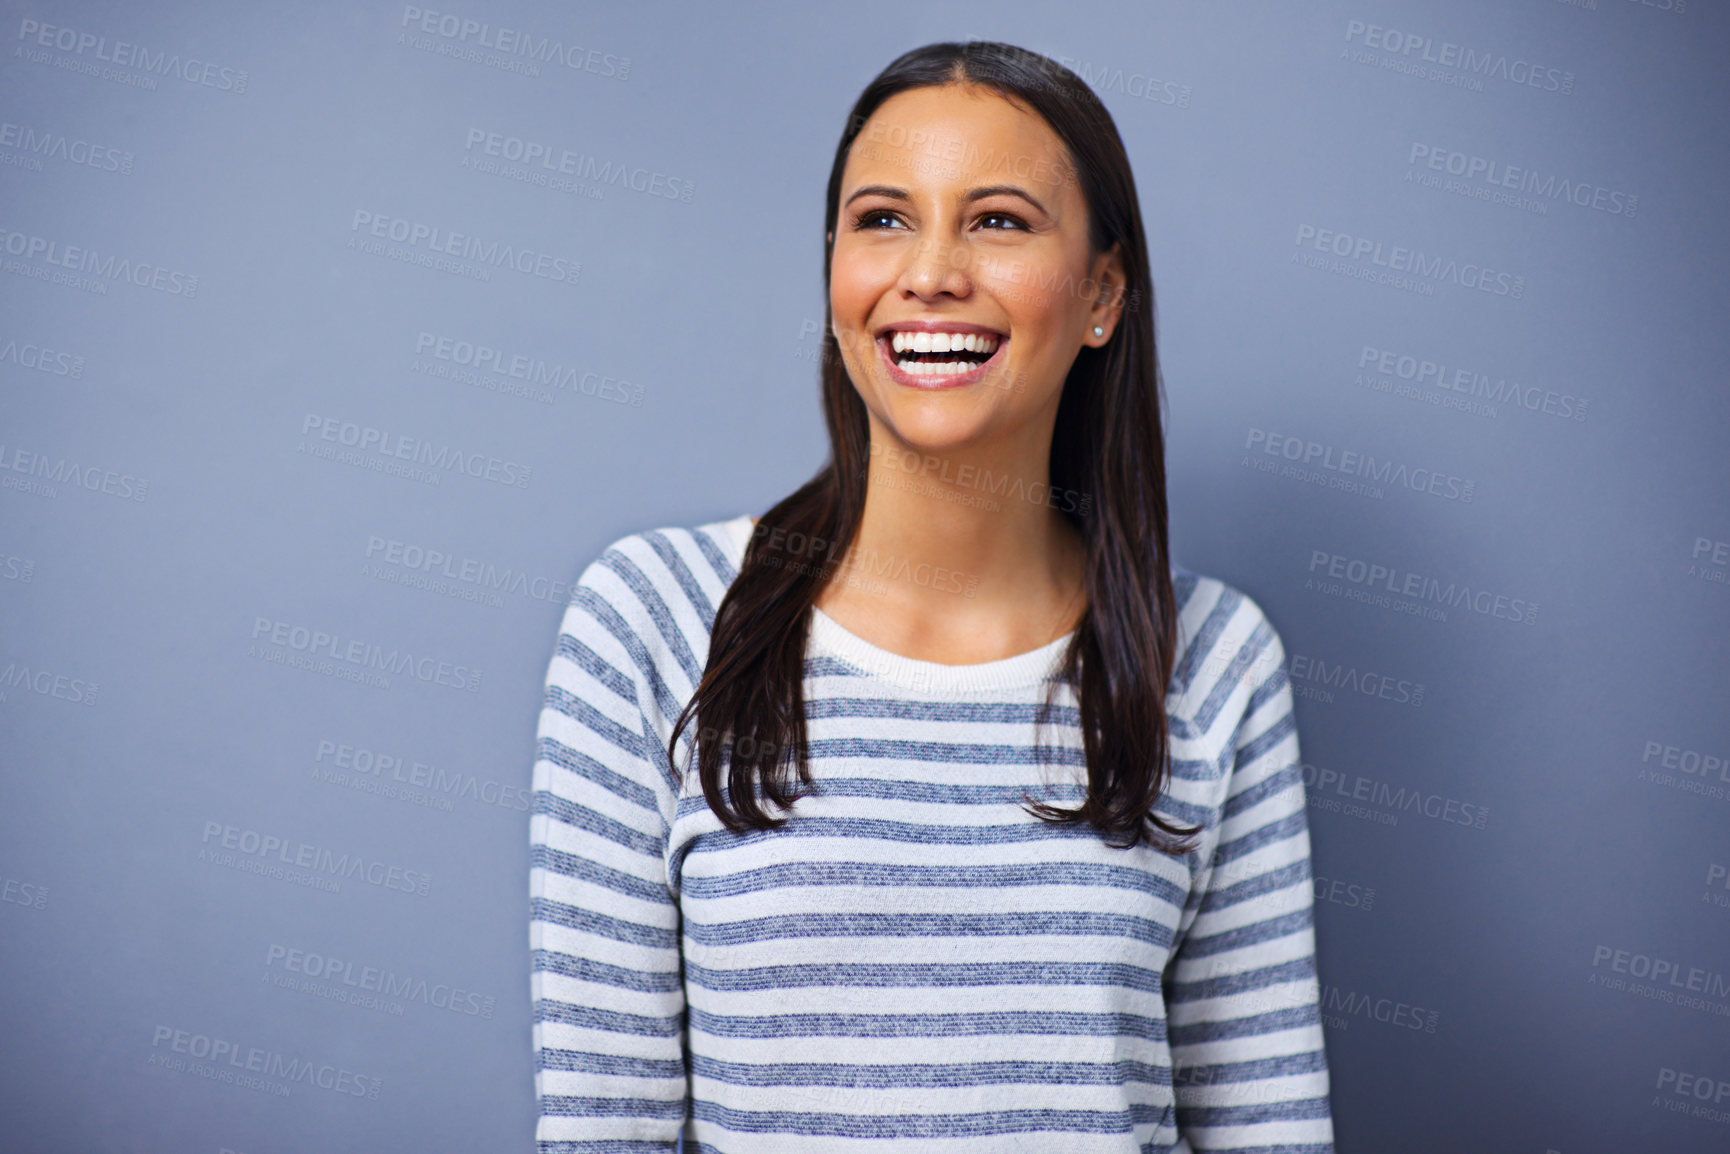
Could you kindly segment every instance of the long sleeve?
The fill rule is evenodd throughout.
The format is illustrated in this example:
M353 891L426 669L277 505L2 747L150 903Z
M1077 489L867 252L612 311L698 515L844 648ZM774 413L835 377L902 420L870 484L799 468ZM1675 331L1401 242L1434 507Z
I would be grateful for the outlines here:
M1206 858L1191 921L1168 967L1166 982L1179 1150L1208 1151L1278 1150L1287 1154L1333 1154L1333 1137L1316 965L1310 844L1293 703L1281 641L1263 618L1235 654L1225 654L1229 673L1237 671L1248 694L1234 733L1222 757L1232 758L1218 809L1217 840Z
M664 755L643 712L645 645L609 599L626 600L616 575L599 561L584 573L567 608L547 677L533 777L530 874L533 1025L538 1150L543 1154L671 1154L678 1142L688 1107L679 905L667 882L665 848L677 801Z

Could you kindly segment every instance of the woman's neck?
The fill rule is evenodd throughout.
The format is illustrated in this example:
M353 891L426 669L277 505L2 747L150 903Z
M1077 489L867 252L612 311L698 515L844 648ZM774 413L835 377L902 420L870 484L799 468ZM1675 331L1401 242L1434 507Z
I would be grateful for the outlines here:
M945 457L885 448L871 453L866 502L858 533L814 602L845 628L891 653L946 664L977 664L1034 650L1074 630L1085 609L1085 541L1062 511L1081 507L1085 495L1052 489L1043 459L1037 468L976 454Z

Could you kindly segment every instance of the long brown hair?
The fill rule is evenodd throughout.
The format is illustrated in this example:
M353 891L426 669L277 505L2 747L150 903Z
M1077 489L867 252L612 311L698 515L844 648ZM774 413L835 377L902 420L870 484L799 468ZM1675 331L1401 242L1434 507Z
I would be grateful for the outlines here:
M1177 607L1168 558L1168 522L1152 287L1139 205L1127 154L1108 111L1076 74L1042 55L999 42L929 44L900 56L867 86L852 109L837 147L827 189L822 399L832 456L812 479L761 516L733 583L717 608L703 677L674 726L668 749L670 765L681 731L698 720L697 763L706 800L725 826L735 833L776 828L789 819L766 814L758 790L784 811L795 801L785 770L791 760L803 785L810 785L803 691L804 663L812 605L859 528L865 501L870 444L866 408L846 373L826 302L843 170L851 145L875 110L890 97L911 89L965 83L988 88L1040 114L1067 147L1072 171L1086 200L1094 255L1119 243L1126 288L1123 311L1112 339L1101 348L1082 347L1066 379L1055 422L1049 464L1051 490L1084 497L1062 501L1060 510L1085 537L1087 609L1063 658L1059 678L1076 689L1089 783L1084 804L1067 811L1024 797L1031 813L1053 824L1090 823L1110 845L1129 848L1145 840L1164 853L1182 854L1196 829L1170 823L1153 810L1169 778L1169 738L1165 700L1175 661Z

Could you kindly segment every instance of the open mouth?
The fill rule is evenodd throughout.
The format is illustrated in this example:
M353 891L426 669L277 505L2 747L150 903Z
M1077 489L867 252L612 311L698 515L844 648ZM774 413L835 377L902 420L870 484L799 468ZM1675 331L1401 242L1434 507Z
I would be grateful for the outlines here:
M986 331L930 331L910 329L894 329L881 334L879 338L891 363L901 372L910 377L937 380L947 377L965 377L994 357L1005 339L1002 334Z

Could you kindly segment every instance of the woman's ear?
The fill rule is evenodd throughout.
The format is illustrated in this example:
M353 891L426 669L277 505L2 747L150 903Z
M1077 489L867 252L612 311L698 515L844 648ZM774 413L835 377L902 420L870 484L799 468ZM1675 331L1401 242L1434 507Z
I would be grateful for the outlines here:
M1122 265L1120 244L1114 242L1110 249L1096 257L1092 271L1092 278L1097 288L1088 319L1089 332L1083 343L1098 347L1110 342L1121 316L1126 286L1126 276ZM1091 332L1095 326L1104 330L1098 337Z

